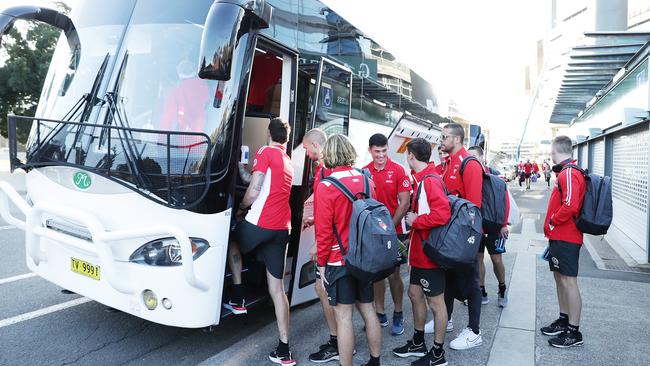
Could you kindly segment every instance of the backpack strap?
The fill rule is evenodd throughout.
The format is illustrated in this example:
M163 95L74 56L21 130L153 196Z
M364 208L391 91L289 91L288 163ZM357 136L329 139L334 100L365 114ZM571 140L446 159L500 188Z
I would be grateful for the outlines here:
M585 177L587 176L588 172L577 165L575 164L569 163L565 165L564 165L560 172L561 172L569 168L573 168L577 170ZM558 182L557 187L558 189L561 194L562 194L562 190L560 185Z
M323 178L322 182L323 181L326 181L330 183L336 187L340 192L352 202L356 201L356 199L355 195L351 192L349 188L343 184L340 180L334 177L330 176Z
M427 178L432 177L437 178L440 182L444 190L446 195L449 195L449 193L444 182L440 176L436 174L428 174L423 177L418 186L418 189L416 195L416 202L418 202L420 197L421 192L424 182Z
M475 161L481 166L481 170L483 174L484 173L483 164L481 164L479 160L475 157L473 155L469 155L465 157L461 163L460 168L460 173L462 178L462 176L465 168L467 164L471 161Z
M336 227L335 223L333 223L333 231L337 240L339 247L340 250L343 256L347 254L344 249L340 235Z

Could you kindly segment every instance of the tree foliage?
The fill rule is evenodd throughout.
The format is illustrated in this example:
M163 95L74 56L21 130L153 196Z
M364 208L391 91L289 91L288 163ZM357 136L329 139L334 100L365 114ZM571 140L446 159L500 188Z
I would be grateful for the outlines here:
M47 72L58 38L62 34L61 30L43 23L30 21L23 24L27 25L19 32L15 26L9 34L2 37L2 46L4 54L7 58L4 66L0 68L0 132L3 136L7 137L7 114L11 113L26 116L34 116L42 88ZM19 131L19 141L24 141L30 126L24 125ZM70 9L64 3L55 3L59 10L67 13Z

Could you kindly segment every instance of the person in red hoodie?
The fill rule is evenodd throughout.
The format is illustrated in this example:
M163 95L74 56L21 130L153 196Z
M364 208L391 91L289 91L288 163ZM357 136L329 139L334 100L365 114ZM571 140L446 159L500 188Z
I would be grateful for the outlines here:
M577 280L580 250L583 243L583 233L578 229L574 220L580 213L586 189L586 183L583 174L577 169L570 167L578 163L572 157L572 140L566 136L557 136L553 141L551 148L551 158L556 165L552 169L556 174L556 185L552 191L544 224L544 234L549 240L548 254L549 266L554 275L557 291L560 313L559 318L540 330L545 335L556 337L549 339L550 346L561 348L583 345L583 338L579 330L582 302Z
M413 365L446 365L443 346L447 322L447 311L444 299L445 281L445 271L441 268L425 254L423 247L423 240L427 238L432 228L447 224L451 215L450 207L441 178L437 175L435 163L429 162L431 155L431 143L422 138L417 138L410 141L407 145L407 161L410 167L415 173L413 177L416 183L415 192L420 192L413 195L412 212L407 213L406 221L412 228L410 239L409 262L411 266L408 294L412 304L414 323L414 335L412 340L407 341L406 345L393 350L394 354L400 357L421 356ZM424 330L426 318L427 303L433 314L435 327L433 347L428 352L424 339Z
M502 228L499 234L484 234L479 249L479 254L478 258L480 278L480 286L482 294L482 304L489 304L489 299L485 287L485 276L484 253L486 248L493 265L494 273L498 281L498 292L497 305L502 308L507 306L508 302L506 291L505 276L506 278L505 267L502 258L502 254L505 253L505 242L509 236L508 226L507 221ZM485 163L484 150L479 146L473 146L469 148L469 153L473 155L483 164L484 173L490 173L488 168ZM509 192L506 192L505 213L506 219L509 215L510 203Z
M444 182L450 194L454 194L471 202L480 208L482 199L482 179L483 169L481 164L477 162L468 162L461 175L460 169L462 162L469 154L463 146L464 130L462 126L456 123L448 123L443 129L441 139L442 150L449 154L448 163L443 176ZM482 345L482 335L480 329L481 295L479 269L478 261L475 261L470 270L461 270L447 271L447 284L448 289L445 293L445 298L448 314L450 318L453 311L454 297L465 297L468 301L469 324L458 337L450 342L450 348L457 350L464 350ZM455 287L454 291L448 290Z
M373 306L374 295L372 282L361 283L347 271L341 247L346 251L348 247L349 224L352 211L352 204L346 196L328 181L322 180L317 187L314 204L317 249L317 260L322 282L325 286L331 306L333 306L337 325L337 340L340 364L344 366L352 365L354 345L354 333L352 321L353 305L357 306L365 323L371 358L365 366L380 366L381 334L380 325ZM332 135L325 144L323 154L324 166L332 170L330 176L339 180L354 193L364 191L364 176L353 168L357 155L352 143L343 135ZM370 180L371 186L370 192L373 199L375 195L374 184ZM333 232L335 226L337 233ZM336 233L340 239L339 243Z

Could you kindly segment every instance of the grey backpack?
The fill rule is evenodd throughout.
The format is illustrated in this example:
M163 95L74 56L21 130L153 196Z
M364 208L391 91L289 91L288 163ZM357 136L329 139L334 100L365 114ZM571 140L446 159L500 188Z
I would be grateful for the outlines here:
M352 202L352 213L350 219L350 227L348 241L348 252L344 250L340 236L334 224L333 227L341 252L344 256L346 267L350 274L363 283L374 282L385 278L394 272L396 264L398 263L399 249L397 234L389 211L383 204L370 197L370 179L364 174L364 192L354 194L339 180L330 176L322 179L334 185L339 190Z
M451 210L451 216L449 222L445 225L433 228L428 237L423 242L423 248L426 255L443 268L448 269L454 269L472 264L476 259L482 235L482 218L480 209L469 201L448 193L443 181L439 176L431 174L424 177L418 188L415 202L419 201L424 180L431 177L440 181L448 197Z
M497 176L490 173L483 172L482 179L482 199L481 203L482 225L484 232L491 235L497 235L504 226L507 221L506 213L507 187L506 183ZM475 161L480 164L477 158L470 155L463 159L460 168L460 172L462 176L466 164L471 161Z
M610 227L613 216L612 191L611 178L607 176L603 177L595 174L590 174L585 170L574 164L566 164L562 170L572 167L582 173L585 179L586 190L580 214L575 220L576 226L581 232L593 235L605 235ZM558 183L558 189L561 191Z

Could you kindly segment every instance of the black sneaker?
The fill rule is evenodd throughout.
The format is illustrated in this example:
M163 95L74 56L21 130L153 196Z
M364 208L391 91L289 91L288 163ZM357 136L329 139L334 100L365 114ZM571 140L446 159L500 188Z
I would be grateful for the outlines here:
M229 310L234 314L236 315L245 314L247 313L247 309L245 305L245 301L244 299L238 300L229 299L229 301L223 304L224 307Z
M309 361L316 363L323 363L328 362L334 360L339 360L339 355L337 347L334 346L328 342L327 344L321 345L319 351L309 355Z
M404 358L409 357L424 357L427 353L427 348L424 342L418 345L414 345L412 340L408 340L405 346L393 349L393 352L396 356Z
M274 363L286 366L291 366L296 365L296 361L292 358L292 356L291 352L285 355L280 355L276 349L269 354L269 360L273 362Z
M411 363L412 366L444 366L449 365L444 357L445 353L443 349L440 357L436 357L431 349L425 356Z
M579 332L563 331L559 336L552 338L548 340L549 345L558 348L567 348L577 346L583 346L583 338L581 333Z
M543 334L549 336L555 336L560 334L566 330L568 326L567 322L564 320L558 318L552 323L548 326L543 327L540 329L542 333Z

